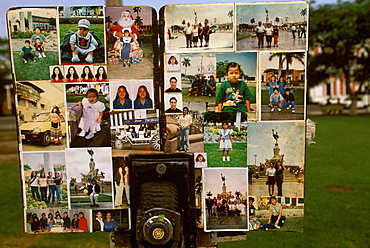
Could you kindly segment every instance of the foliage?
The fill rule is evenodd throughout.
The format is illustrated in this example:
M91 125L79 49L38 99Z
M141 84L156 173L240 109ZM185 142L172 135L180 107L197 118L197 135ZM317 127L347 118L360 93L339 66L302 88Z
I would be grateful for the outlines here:
M369 18L370 14L370 1L359 0L352 2L343 2L341 1L334 5L323 5L311 11L310 34L309 46L316 53L309 57L308 79L308 83L311 87L326 81L332 76L343 77L346 85L346 91L350 96L352 100L352 104L350 110L350 115L356 115L357 111L356 107L357 97L361 90L363 85L367 82L370 76L369 66L370 60L369 30L370 26ZM359 87L351 87L354 80ZM360 53L361 48L365 53Z
M29 39L36 33L32 31L14 31L12 32L11 33L11 37L12 39L25 38L29 38ZM46 37L50 35L51 34L46 32L45 33L41 33Z
M216 64L216 76L217 78L221 78L226 75L227 71L226 72L227 65L233 62L237 63L234 61L230 61L226 60L224 61L218 61ZM249 75L244 74L243 70L240 66L241 75L242 74L241 76L246 76L246 77Z

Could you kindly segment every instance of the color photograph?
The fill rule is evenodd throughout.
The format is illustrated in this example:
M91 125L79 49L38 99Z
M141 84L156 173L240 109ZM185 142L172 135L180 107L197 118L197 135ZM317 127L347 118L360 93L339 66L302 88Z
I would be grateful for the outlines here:
M15 76L15 80L19 81L30 80L49 80L49 73L47 68L51 65L55 65L59 64L59 45L56 18L57 18L57 12L56 8L21 8L19 9L8 12L9 30L10 36L10 45L12 56L13 68Z
M265 3L236 3L236 19L237 41L236 45L237 51L254 50L264 51L269 50L307 50L308 46L308 13L309 7L307 2L300 2Z
M204 52L214 52L215 50L224 51L232 51L234 44L233 28L234 22L234 3L227 3L222 4L209 4L203 5L199 4L185 5L169 5L164 7L166 38L166 53L177 52L185 53Z
M248 173L247 168L202 168L203 188L203 202L204 222L204 231L248 231L248 213L247 209L248 183Z
M96 208L103 209L113 209L113 195L112 183L113 179L112 170L112 157L111 148L93 148L89 149L81 148L75 148L73 149L66 149L66 162L68 173L69 195L70 205L72 209L92 209Z

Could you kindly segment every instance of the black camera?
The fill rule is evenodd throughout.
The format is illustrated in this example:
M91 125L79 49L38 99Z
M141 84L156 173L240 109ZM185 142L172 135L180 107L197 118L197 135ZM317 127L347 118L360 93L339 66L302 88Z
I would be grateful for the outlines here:
M131 243L133 247L180 247L182 243L187 247L196 247L196 227L195 204L194 173L194 160L193 155L178 153L176 154L162 154L130 155L129 162L131 169L131 221L132 225L131 234Z

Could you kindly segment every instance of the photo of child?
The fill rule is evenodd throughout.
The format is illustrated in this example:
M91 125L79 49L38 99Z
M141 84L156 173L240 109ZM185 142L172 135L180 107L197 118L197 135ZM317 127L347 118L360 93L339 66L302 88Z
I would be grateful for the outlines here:
M223 82L217 94L216 99L218 106L218 112L251 112L250 101L252 95L248 87L244 81L238 81L241 76L241 71L239 63L232 62L227 65L226 69L226 73L228 80Z
M23 63L25 63L25 64L30 60L34 62L36 62L36 59L34 55L33 54L34 50L30 45L30 41L28 40L26 40L23 47L22 48L21 52L18 54L21 55L23 54L22 59Z
M256 93L257 57L257 52L251 52L247 53L236 53L216 54L217 70L217 81L222 83L216 89L216 103L218 112L247 112L248 119L252 121L257 119L255 108L257 107L256 102L257 97Z
M85 137L85 139L90 139L94 138L95 134L101 130L100 125L102 121L103 112L105 109L105 105L101 102L98 101L98 93L96 89L92 88L86 91L86 95L81 102L76 103L75 105L79 105L83 107L83 113L78 127L82 130L78 135L81 137ZM88 135L85 134L88 133Z
M221 152L222 150L222 161L230 161L230 152L232 149L232 136L233 130L229 129L229 125L227 122L223 122L222 125L222 129L219 130L219 134L220 136L218 140L218 145L220 149Z
M59 9L59 30L60 44L61 64L98 64L106 62L105 49L104 42L105 44L104 33L104 21L103 8L98 6L87 9L79 6L61 6Z
M129 67L131 66L132 52L132 48L134 41L134 40L130 35L130 29L126 28L123 31L123 35L120 39L121 59L123 62L123 67L125 67L127 65Z

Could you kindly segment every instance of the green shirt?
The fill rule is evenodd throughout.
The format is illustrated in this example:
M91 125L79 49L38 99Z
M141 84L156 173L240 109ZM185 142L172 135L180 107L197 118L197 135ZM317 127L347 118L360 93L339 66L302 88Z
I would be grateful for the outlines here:
M252 98L252 94L249 89L247 85L244 81L239 81L236 83L232 84L228 81L224 81L226 82L223 82L218 91L216 98L217 103L220 101L224 102L223 103L223 107L222 111L225 112L247 112L247 108L245 104L246 100L250 100Z

